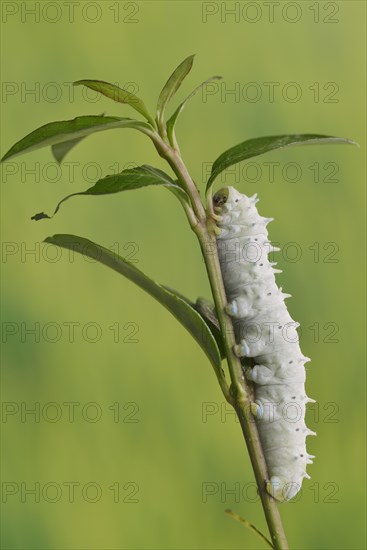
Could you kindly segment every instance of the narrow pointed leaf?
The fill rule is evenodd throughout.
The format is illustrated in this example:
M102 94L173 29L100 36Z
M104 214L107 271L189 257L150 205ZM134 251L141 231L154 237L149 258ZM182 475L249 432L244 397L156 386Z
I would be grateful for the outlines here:
M92 187L85 191L85 194L99 195L104 194L115 193L123 191L136 189L152 185L170 185L175 186L175 184L168 174L159 169L149 165L144 165L124 170L117 174L113 174L101 179Z
M355 141L345 138L314 134L295 134L291 135L267 136L252 139L245 141L229 149L220 155L213 164L211 174L207 184L207 191L209 190L217 176L228 167L247 159L278 149L292 146L322 144L351 144L356 145Z
M225 347L219 323L214 304L203 298L198 298L195 304L192 306L200 313L207 323L216 341L221 354L222 359L226 357Z
M60 143L55 144L51 146L52 153L56 161L60 164L61 164L64 158L71 149L75 147L78 143L84 139L85 139L85 135L84 137L74 139Z
M75 141L99 131L122 128L132 128L137 129L148 135L152 128L147 124L133 119L108 116L90 115L77 117L71 120L63 121L57 121L44 125L30 133L19 141L3 156L2 161L23 153L47 146L73 141L75 146Z
M83 195L104 195L142 188L153 185L159 185L168 187L170 189L174 189L176 193L180 193L182 198L188 199L184 190L179 187L165 172L149 165L142 165L142 166L124 170L117 174L109 175L97 181L96 184L85 191L71 194L63 198L58 204L53 215L57 213L62 203L74 196ZM50 219L49 215L42 213L38 213L30 219L37 220L46 218Z
M185 190L180 187L178 180L175 180L175 185L167 185L167 189L179 199L182 204L183 200L185 202L189 205L190 205L190 200L188 195Z
M111 99L116 102L128 104L129 105L146 118L153 127L155 126L154 120L149 113L147 108L142 100L134 94L115 85L104 81L96 80L80 80L75 82L74 81L74 86L83 85L90 89L94 90Z
M220 353L216 342L211 331L203 318L192 306L189 301L178 295L152 280L125 259L119 256L112 251L79 236L64 234L59 234L48 238L44 241L67 249L69 249L98 261L116 271L130 280L144 290L170 311L175 318L183 325L194 338L201 347L208 357L216 370L220 369L221 361Z
M157 118L159 121L163 121L164 117L165 108L180 86L184 79L190 71L193 65L194 55L191 55L184 60L175 70L169 78L162 90L159 97L157 105Z
M168 286L164 285L164 288L169 291L174 293L189 303L203 318L209 327L215 339L222 358L222 359L226 358L226 354L225 349L224 342L220 328L219 322L215 310L215 306L209 301L203 298L198 298L196 303L190 301L184 296Z
M61 143L57 143L51 146L51 150L54 157L57 162L61 164L66 155L78 144L87 136L77 138L67 141ZM104 116L103 112L100 116Z
M227 514L250 530L257 534L270 548L274 549L274 547L271 541L253 524L244 518L240 516L236 513L229 509L226 509L225 512Z
M213 81L222 79L222 76L213 76L208 79L200 84L179 106L174 113L167 122L167 133L169 138L171 142L174 130L174 127L178 117L183 110L187 102L193 97L208 83Z

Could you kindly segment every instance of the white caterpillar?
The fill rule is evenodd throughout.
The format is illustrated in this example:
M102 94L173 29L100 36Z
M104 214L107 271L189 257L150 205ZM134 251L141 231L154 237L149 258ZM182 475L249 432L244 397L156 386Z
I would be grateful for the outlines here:
M268 253L280 250L272 247L269 241L266 226L273 219L260 217L255 205L258 200L255 195L250 198L241 194L231 186L217 192L213 197L214 209L219 216L217 241L221 266L228 302L226 312L233 317L237 344L234 349L238 357L253 357L254 367L246 369L246 377L255 383L256 400L251 404L251 410L256 418L270 479L266 481L266 490L279 501L290 500L300 491L303 478L309 478L305 467L315 458L306 451L306 435L317 435L308 429L304 423L306 402L315 402L306 396L304 384L305 380L305 362L309 361L300 350L297 331L299 324L294 322L290 316L284 301L289 295L282 293L282 289L277 287L274 274L279 272L268 259Z

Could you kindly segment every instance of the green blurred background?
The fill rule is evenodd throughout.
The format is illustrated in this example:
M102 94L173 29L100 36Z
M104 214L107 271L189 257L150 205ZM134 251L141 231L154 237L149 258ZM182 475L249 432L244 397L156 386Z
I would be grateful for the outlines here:
M163 189L150 189L107 197L77 197L63 206L56 218L33 223L29 217L39 211L51 212L62 196L86 188L117 165L149 163L169 171L145 136L128 129L92 135L67 156L63 167L58 170L48 148L9 161L2 168L3 367L2 371L3 509L2 545L4 549L214 549L264 548L263 542L223 513L230 507L266 531L262 510L254 491L254 480L239 426L224 404L209 363L198 346L168 312L131 283L100 265L43 247L42 240L55 232L82 235L137 261L137 268L192 298L211 296L198 247L177 200ZM319 402L308 411L308 425L319 434L307 446L317 457L298 501L280 506L292 549L364 549L364 397L363 232L365 116L364 2L280 2L270 8L266 2L104 2L75 2L73 18L64 2L2 2L3 51L2 155L18 139L42 124L83 114L135 115L129 108L70 87L69 82L87 77L111 81L138 93L152 110L164 81L182 59L196 51L195 65L173 105L209 76L221 73L225 81L205 97L198 95L186 109L178 126L178 140L193 178L204 188L203 168L227 148L246 139L262 135L315 132L354 138L362 147L321 146L274 152L222 179L247 194L260 193L259 213L275 217L270 237L281 244L279 283L294 297L287 305L303 330L301 340L304 353L313 359L308 368L307 393ZM269 82L275 83L274 100L269 99ZM269 177L269 164L274 161L274 182ZM39 406L39 418L25 412ZM41 496L26 493L37 486ZM74 498L70 497L72 481L76 484ZM33 327L40 337L26 332Z

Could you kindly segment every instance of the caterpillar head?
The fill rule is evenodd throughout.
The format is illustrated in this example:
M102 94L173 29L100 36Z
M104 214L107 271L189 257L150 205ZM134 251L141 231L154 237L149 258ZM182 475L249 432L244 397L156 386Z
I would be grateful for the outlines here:
M225 187L221 189L214 195L213 200L213 204L215 211L219 212L232 210L237 205L240 200L243 200L244 196L240 193L233 187Z

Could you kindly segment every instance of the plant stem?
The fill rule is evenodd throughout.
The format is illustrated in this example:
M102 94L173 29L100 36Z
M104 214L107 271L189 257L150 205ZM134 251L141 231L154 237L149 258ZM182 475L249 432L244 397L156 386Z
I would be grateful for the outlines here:
M239 359L233 354L233 348L236 343L231 318L225 313L224 308L227 302L218 256L215 236L206 228L197 234L203 253L220 324L225 346L228 365L232 384L231 388L234 399L234 407L238 416L251 461L271 538L275 550L285 550L289 548L276 502L265 490L264 482L268 477L266 464L256 424L250 410L251 390L244 376L242 366Z
M232 322L224 309L227 302L219 260L216 238L212 228L212 218L207 216L198 191L179 153L159 140L154 143L159 153L170 165L182 185L190 196L197 219L197 223L193 224L191 219L190 224L199 241L206 266L224 343L231 381L231 402L238 416L250 457L273 546L275 550L285 550L289 548L277 505L275 500L265 490L265 481L268 477L266 464L256 424L250 410L251 397L251 390L245 378L240 360L233 354L233 348L236 342Z
M178 178L180 184L190 197L194 211L198 221L206 221L206 214L205 209L201 201L199 192L195 184L191 178L187 169L178 151L169 145L165 143L163 139L156 133L151 133L150 136L160 156L166 160ZM189 219L190 224L193 229L196 224L192 224L192 220Z

